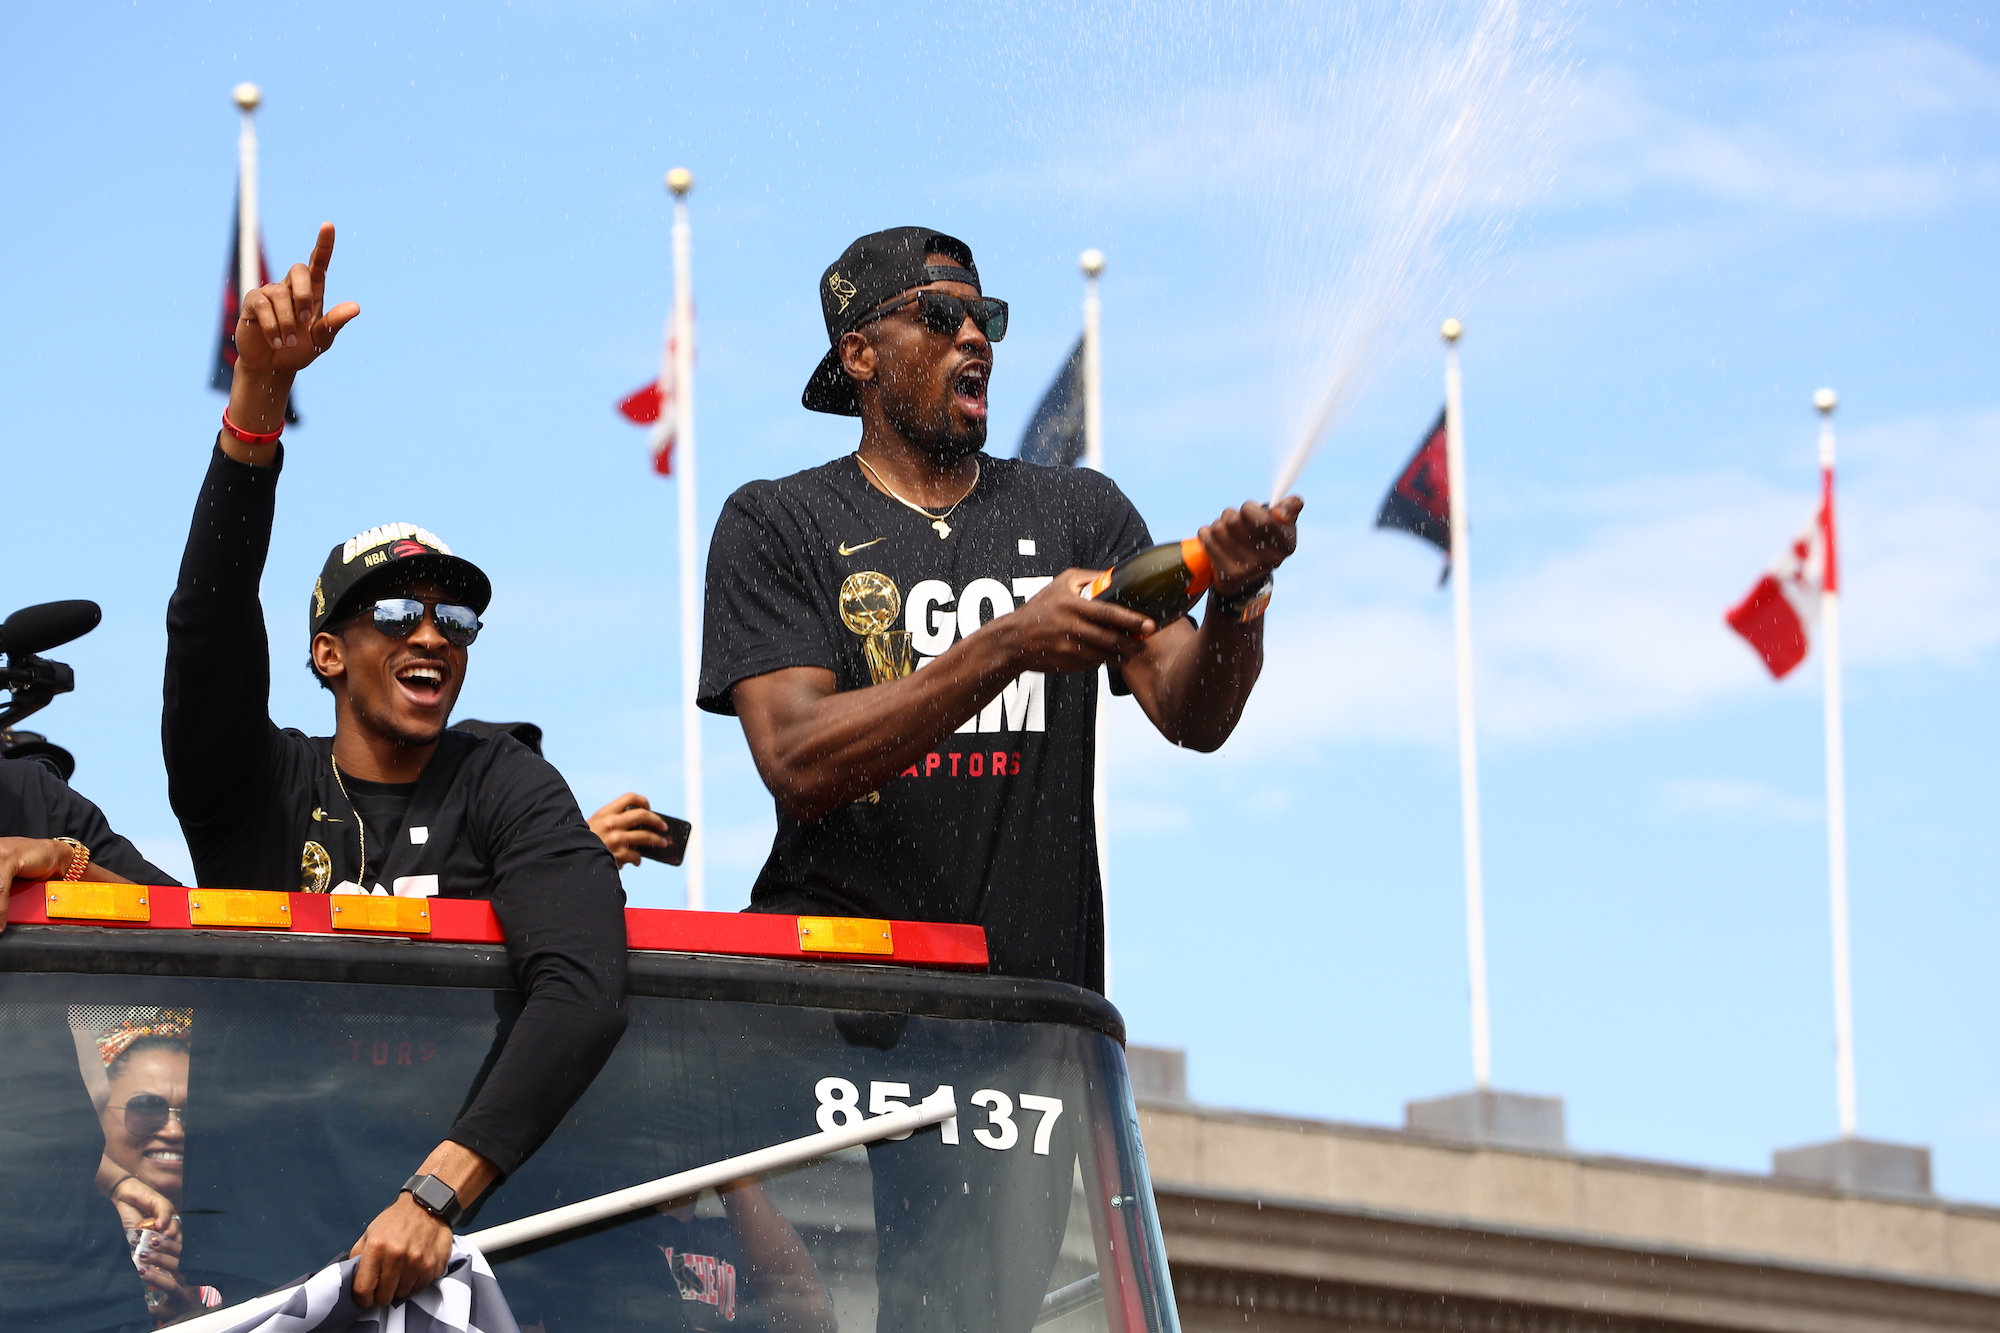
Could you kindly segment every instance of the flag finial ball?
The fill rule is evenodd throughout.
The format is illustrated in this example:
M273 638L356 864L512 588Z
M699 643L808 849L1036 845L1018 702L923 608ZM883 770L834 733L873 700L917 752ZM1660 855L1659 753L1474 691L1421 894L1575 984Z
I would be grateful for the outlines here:
M1089 277L1095 278L1103 272L1106 262L1103 252L1095 248L1084 250L1079 259L1080 269Z
M1454 343L1459 340L1463 332L1463 326L1457 318L1447 318L1443 323L1440 330L1442 339L1448 343Z
M691 191L694 181L692 173L684 167L676 167L669 171L664 179L670 192L678 198L683 198Z
M256 111L261 102L261 92L256 84L248 82L237 84L232 91L232 99L239 108L246 112Z
M1814 393L1812 402L1815 408L1823 415L1831 414L1838 407L1838 394L1830 388L1821 388Z

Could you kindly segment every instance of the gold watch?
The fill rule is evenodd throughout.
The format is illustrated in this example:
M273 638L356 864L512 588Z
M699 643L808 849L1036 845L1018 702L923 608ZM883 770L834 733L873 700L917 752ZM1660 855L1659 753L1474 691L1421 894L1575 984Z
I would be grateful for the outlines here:
M91 855L90 849L76 839L65 836L58 836L53 839L70 849L69 864L63 876L64 881L78 881L90 863Z

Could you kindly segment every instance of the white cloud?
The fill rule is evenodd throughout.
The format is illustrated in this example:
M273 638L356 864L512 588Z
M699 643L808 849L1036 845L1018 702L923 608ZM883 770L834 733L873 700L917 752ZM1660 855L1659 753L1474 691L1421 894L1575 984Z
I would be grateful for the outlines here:
M1722 619L1815 502L1811 473L1785 488L1734 471L1714 471L1528 497L1508 519L1575 534L1524 560L1476 544L1474 624L1482 738L1504 742L1541 741L1604 731L1645 719L1692 715L1729 700L1818 687L1817 660L1778 686ZM2000 545L1991 534L2000 516L2000 411L1895 422L1850 434L1841 497L1846 645L1849 663L1859 670L1965 665L2000 644ZM1398 535L1308 526L1273 607L1266 672L1230 751L1252 757L1294 752L1300 744L1374 741L1443 743L1455 733L1449 596L1431 587L1435 565L1428 550ZM1115 760L1126 770L1157 750L1136 710L1121 709L1113 729Z
M1915 33L1877 32L1840 45L1821 44L1784 57L1713 69L1701 89L1650 89L1631 70L1613 65L1584 84L1561 127L1566 157L1558 189L1575 199L1624 199L1646 190L1681 191L1712 200L1843 218L1916 217L2000 193L2000 165L1990 136L1992 117L2000 108L2000 73L1963 50ZM1700 113L1700 96L1733 88L1752 94L1734 101L1750 108L1725 121Z

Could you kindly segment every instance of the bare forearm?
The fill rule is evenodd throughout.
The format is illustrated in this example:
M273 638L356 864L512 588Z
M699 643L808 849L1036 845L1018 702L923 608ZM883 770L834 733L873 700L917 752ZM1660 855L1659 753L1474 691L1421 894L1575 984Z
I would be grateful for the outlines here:
M1148 711L1161 733L1172 743L1202 752L1215 751L1229 738L1240 718L1263 666L1263 619L1242 623L1230 617L1211 616L1194 632L1185 636L1153 673Z
M784 809L799 820L815 820L887 784L999 694L1018 671L998 619L908 677L866 689L832 693L800 709L772 728L765 744L753 744L762 777Z
M752 1178L723 1188L720 1195L773 1333L821 1333L835 1326L830 1297L814 1261L796 1231Z

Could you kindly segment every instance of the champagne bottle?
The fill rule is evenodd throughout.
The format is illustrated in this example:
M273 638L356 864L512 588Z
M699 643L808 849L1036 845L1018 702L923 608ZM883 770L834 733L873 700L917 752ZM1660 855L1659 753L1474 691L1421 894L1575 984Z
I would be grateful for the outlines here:
M1214 574L1208 555L1197 537L1152 547L1100 575L1085 592L1092 599L1109 601L1148 616L1161 628L1188 613L1207 590Z

